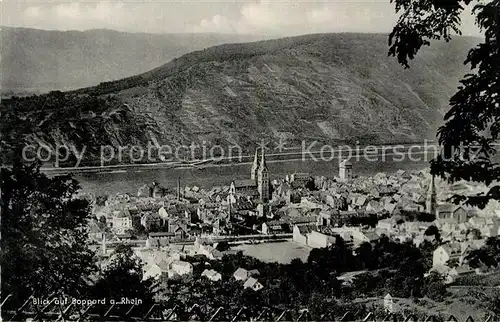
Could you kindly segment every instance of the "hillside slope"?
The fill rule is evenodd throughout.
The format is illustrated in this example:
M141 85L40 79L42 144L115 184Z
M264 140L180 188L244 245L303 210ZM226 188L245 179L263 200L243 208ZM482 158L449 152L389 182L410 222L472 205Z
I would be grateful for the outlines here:
M2 58L0 62L2 91L37 91L64 90L96 85L103 81L110 81L138 74L150 70L186 53L220 44L257 40L255 37L217 34L160 34L128 33L109 30L67 31L52 31L23 28L2 27L0 31L0 41Z
M239 144L248 148L263 138L274 140L283 138L296 145L302 140L332 143L353 142L390 142L413 141L434 137L448 103L466 69L462 64L468 49L478 40L471 38L458 38L449 43L437 43L422 52L408 70L404 70L393 58L387 57L387 35L360 34L319 34L250 43L217 46L185 55L149 72L140 75L71 92L7 101L4 105L14 105L16 110L30 113L33 122L58 126L39 130L37 140L48 142L62 141L88 145L109 144L115 145L144 144L154 138L162 144L178 145L205 141L209 144Z

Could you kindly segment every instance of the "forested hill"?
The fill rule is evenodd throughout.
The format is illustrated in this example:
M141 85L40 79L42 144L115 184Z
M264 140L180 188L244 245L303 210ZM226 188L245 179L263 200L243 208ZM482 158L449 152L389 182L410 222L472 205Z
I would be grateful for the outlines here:
M459 80L468 70L462 65L468 51L478 40L473 38L457 37L449 43L434 43L431 48L426 48L411 64L411 69L404 70L393 57L388 57L387 35L367 34L316 34L303 36L240 44L222 45L187 54L147 73L76 91L3 101L4 106L10 106L17 112L30 115L28 119L35 124L37 141L92 145L107 144L117 145L142 144L154 139L163 144L176 144L192 142L227 143L254 146L256 141L264 138L276 140L282 138L296 143L302 140L318 140L326 142L389 142L414 141L433 137L448 107L448 100L455 91Z
M55 31L21 28L2 27L0 31L0 41L2 58L0 62L2 93L12 92L16 93L72 89L96 85L104 81L111 81L138 74L150 70L168 62L172 59L193 51L225 43L230 43L263 39L261 37L214 34L163 34L129 33L103 29L83 31Z

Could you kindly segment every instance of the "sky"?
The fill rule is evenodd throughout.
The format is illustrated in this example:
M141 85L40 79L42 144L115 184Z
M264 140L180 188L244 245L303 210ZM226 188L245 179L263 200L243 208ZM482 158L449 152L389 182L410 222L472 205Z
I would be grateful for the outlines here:
M130 0L85 1L26 0L0 0L1 25L8 26L55 30L83 30L104 28L130 32L165 33L206 32L283 36L325 32L389 32L397 19L393 4L388 0L235 0ZM480 34L469 11L462 16L462 30L464 35L475 36Z

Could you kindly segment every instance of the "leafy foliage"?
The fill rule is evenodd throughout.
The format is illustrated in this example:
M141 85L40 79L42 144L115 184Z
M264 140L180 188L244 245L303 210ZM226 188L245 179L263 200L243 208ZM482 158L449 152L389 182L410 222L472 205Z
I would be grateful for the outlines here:
M444 153L432 161L431 168L432 172L454 181L463 179L482 182L490 184L500 177L500 168L491 158L496 152L492 144L498 139L500 131L500 121L498 114L500 103L500 30L500 0L493 0L486 2L478 2L473 9L473 13L476 17L476 23L484 33L484 41L470 50L464 64L469 64L472 72L464 77L458 90L450 99L451 108L445 116L445 123L438 131L439 143L444 147ZM460 33L460 15L466 6L471 4L471 0L436 0L432 1L422 0L417 1L395 0L396 9L401 15L390 36L389 41L390 46L389 55L397 56L398 61L406 67L410 67L408 61L413 59L423 45L430 45L431 39L444 39L449 42L451 32ZM497 194L467 198L468 203L484 207L489 198L498 198Z
M500 237L489 237L486 242L480 249L474 250L467 256L470 266L476 268L485 265L489 267L493 266L497 267L500 263Z
M134 299L134 298L142 300L143 305L147 307L149 304L153 303L154 285L152 279L143 279L142 261L134 254L130 246L126 245L118 245L102 271L100 277L93 287L91 294L97 298L106 298L108 301L112 299L119 303L122 298Z
M2 292L13 295L14 300L8 302L9 305L14 305L30 296L44 297L54 294L61 294L77 297L87 291L88 278L96 270L94 256L87 246L87 221L90 217L89 201L73 197L79 189L79 183L67 176L49 178L40 173L37 165L29 165L15 164L11 169L1 168L1 203L2 211L1 240Z
M170 305L177 305L185 309L197 304L205 309L204 316L209 315L210 308L214 310L221 306L228 309L226 313L232 312L233 316L242 306L251 312L262 312L264 306L282 310L288 309L297 311L307 307L315 320L326 314L337 316L346 311L345 303L352 310L352 300L357 297L378 296L390 293L394 296L405 297L417 297L426 296L439 300L446 294L446 287L440 278L424 278L423 274L428 269L425 256L430 256L431 252L425 252L409 244L396 243L386 237L372 244L364 242L355 252L340 240L334 245L328 248L312 250L306 263L296 258L288 264L265 263L239 253L235 255L225 255L220 261L209 261L192 258L188 259L194 266L193 276L182 280L169 280L164 287L163 295ZM234 279L232 275L240 267L250 270L258 270L259 274L256 278L265 286L258 292L243 288L243 283ZM346 272L367 270L367 272L356 276L352 286L342 284L339 276ZM222 281L212 282L199 276L205 268L213 269L222 274Z

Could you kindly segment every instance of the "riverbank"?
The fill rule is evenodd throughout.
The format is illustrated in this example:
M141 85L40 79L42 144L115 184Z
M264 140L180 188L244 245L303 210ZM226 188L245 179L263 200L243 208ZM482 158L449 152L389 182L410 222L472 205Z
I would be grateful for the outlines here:
M266 162L271 163L298 162L326 162L339 161L345 159L353 160L358 162L362 160L373 162L392 160L396 162L404 161L406 159L413 161L417 160L429 161L437 154L437 145L420 144L406 147L398 146L372 146L358 147L353 150L348 150L344 148L331 149L327 148L320 150L311 151L306 149L288 149L287 152L271 153L266 153ZM107 164L99 166L57 167L52 167L47 164L42 167L41 171L48 174L58 175L67 174L100 173L121 173L129 171L163 169L188 169L201 170L212 167L223 167L243 165L247 165L253 163L253 155L240 155L238 156L224 156L198 160L154 162L147 163Z

